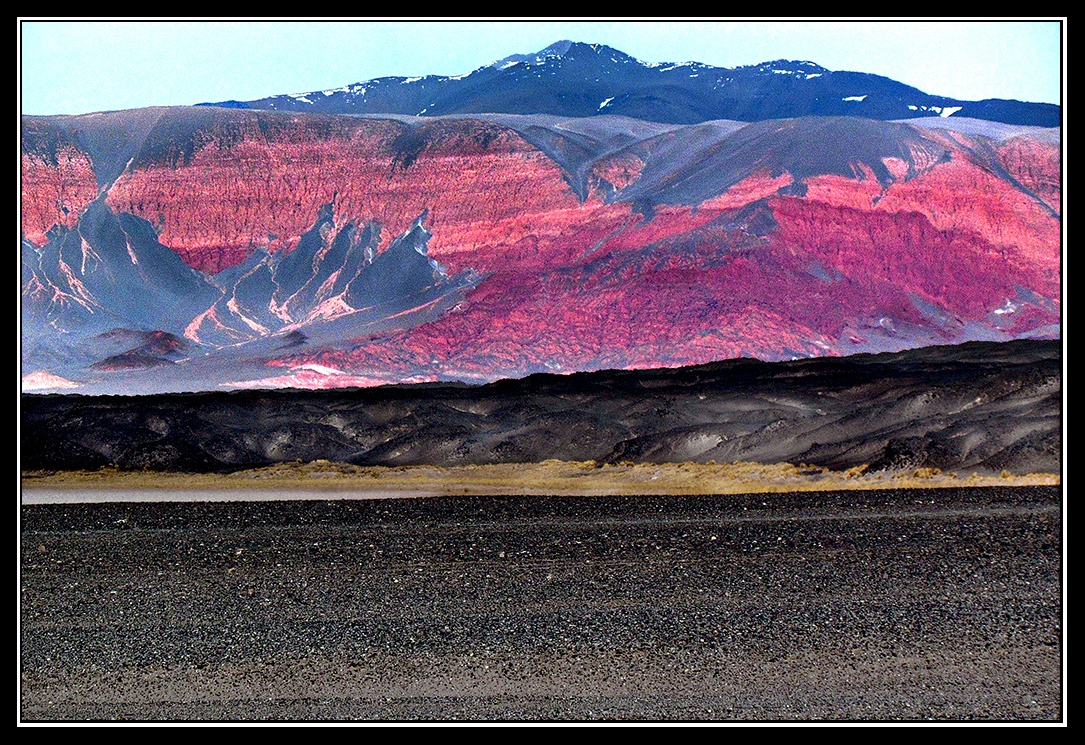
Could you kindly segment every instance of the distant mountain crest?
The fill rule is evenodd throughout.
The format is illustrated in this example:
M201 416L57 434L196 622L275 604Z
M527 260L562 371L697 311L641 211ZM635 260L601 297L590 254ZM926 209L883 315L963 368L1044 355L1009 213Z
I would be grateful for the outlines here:
M504 69L519 63L540 64L551 58L564 56L575 43L566 39L554 43L534 54L514 54L493 63L489 66L499 69Z
M754 71L765 74L777 74L818 75L827 73L831 71L811 61L800 61L781 59L775 61L763 62L757 65L743 66L736 68L736 71Z
M1016 125L1055 127L1061 125L1061 111L1058 105L1005 100L965 101L927 93L882 76L858 72L832 71L811 61L783 59L729 69L692 61L679 63L644 62L606 45L560 40L535 53L511 55L466 74L453 76L385 77L320 91L287 94L246 102L233 100L199 105L279 111L305 111L328 114L393 114L423 116L488 113L531 114L583 117L610 114L669 124L689 124L725 119L748 122L807 116L852 116L884 120L912 119L932 115L965 117Z

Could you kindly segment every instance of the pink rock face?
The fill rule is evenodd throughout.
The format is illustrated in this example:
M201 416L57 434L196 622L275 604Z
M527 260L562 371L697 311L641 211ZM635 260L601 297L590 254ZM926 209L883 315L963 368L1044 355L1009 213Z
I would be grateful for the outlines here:
M781 228L773 237L777 250L830 269L847 281L833 282L833 303L840 303L849 311L826 325L829 319L821 316L819 325L825 333L838 334L840 319L877 306L897 319L919 324L923 319L908 298L914 296L964 318L979 318L1015 292L1015 284L1031 285L1033 274L1001 260L1001 251L978 234L964 230L937 230L924 215L914 212L889 213L881 210L866 211L785 197L774 202L774 211Z
M1061 153L1058 146L1040 141L1036 139L1022 136L1013 138L999 146L998 151L1000 161L1010 174L1027 189L1039 197L1053 210L1059 214L1061 210Z
M578 200L570 173L511 128L480 120L432 120L412 128L393 120L294 117L265 130L247 113L230 133L212 128L193 137L199 145L184 159L155 156L135 160L109 189L107 202L112 211L131 213L154 224L160 241L194 268L209 275L243 263L257 248L284 255L295 249L323 205L332 204L333 234L348 223L383 226L377 254L427 210L428 255L451 275L473 269L482 279L450 313L423 325L284 352L269 363L283 370L266 384L326 387L451 378L478 380L536 372L688 365L741 356L776 359L956 342L990 333L1016 337L1058 326L1061 297L1060 150L1025 134L997 143L957 135L931 134L924 143L827 173L799 176L785 168L751 167L714 192L699 190L696 204L615 201L614 190L636 186L646 172L664 189L672 186L661 165L629 154L605 155L581 167L588 198ZM69 225L96 193L91 162L70 147L61 151L58 166L24 154L24 233L39 246L52 224ZM207 308L204 321L223 309Z
M78 384L55 375L41 371L22 376L21 387L24 392L45 392L57 390L65 390L79 388Z
M634 182L639 176L645 165L643 160L633 154L620 154L601 159L594 166L592 170L594 176L607 182L619 190Z
M97 188L93 167L87 155L73 147L67 146L57 151L55 164L38 155L23 153L21 160L22 176L21 205L22 230L25 237L37 246L45 245L47 239L46 233L55 226L72 227L77 223L80 214L97 195Z
M346 369L488 378L494 373L520 375L534 371L682 365L740 356L774 359L795 355L841 354L859 350L872 336L894 338L907 328L927 329L933 343L950 343L970 324L984 323L1001 307L1012 307L1021 287L1043 295L1051 304L1018 309L1009 327L1022 332L1059 322L1059 221L1033 195L1004 182L957 150L949 163L928 163L909 179L899 163L889 170L899 178L883 186L868 172L855 179L829 175L807 179L803 198L773 195L792 180L786 176L748 178L724 194L695 207L660 207L648 223L631 213L605 212L588 204L567 213L571 219L561 237L533 238L523 250L501 252L509 260L469 297L458 312L421 328L318 357ZM739 209L769 194L763 209L776 226L761 237L726 223L738 219ZM567 250L572 247L595 246L591 252Z
M210 274L240 263L257 246L273 252L292 250L320 207L334 201L336 218L364 224L374 219L383 226L382 248L428 208L433 254L458 269L458 255L477 246L517 240L552 213L580 206L555 164L508 129L479 122L434 122L413 141L401 143L406 128L389 121L353 120L352 126L323 137L308 131L277 130L270 139L253 130L239 142L221 143L213 140L196 153L189 164L174 168L161 163L126 172L110 190L108 202L113 211L128 211L157 225L161 242L175 250L190 266ZM409 147L419 152L401 152Z
M921 214L937 229L947 234L960 231L976 235L988 243L993 251L1012 268L1036 274L1043 279L1042 293L1049 296L1058 294L1061 222L1036 195L1022 191L994 174L960 158L951 162L943 164L916 178L891 188L877 205L877 211L898 215L913 212Z
M705 209L733 209L773 195L794 182L790 173L785 172L776 176L772 176L766 172L761 172L740 181L720 195L710 198L701 203L700 208Z

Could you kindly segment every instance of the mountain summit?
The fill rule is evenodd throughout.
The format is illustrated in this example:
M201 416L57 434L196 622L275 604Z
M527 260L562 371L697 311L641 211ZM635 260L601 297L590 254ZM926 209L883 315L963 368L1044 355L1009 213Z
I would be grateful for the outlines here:
M750 122L804 116L857 116L872 119L895 120L937 116L969 117L1010 124L1054 127L1062 123L1059 105L992 99L977 102L932 95L882 76L857 72L831 71L810 61L779 60L729 69L696 62L674 63L644 62L606 45L560 40L535 53L514 54L466 74L454 76L384 77L327 90L280 95L247 102L229 101L199 105L280 111L305 111L329 114L401 114L425 116L483 113L536 114L583 117L610 114L663 123L688 124L724 119Z
M571 53L575 54L578 49L611 49L604 46L587 44L565 40L560 40L533 54L514 54L492 63L489 67L495 67L499 69L504 69L520 63L531 64L543 64L549 61L562 58Z

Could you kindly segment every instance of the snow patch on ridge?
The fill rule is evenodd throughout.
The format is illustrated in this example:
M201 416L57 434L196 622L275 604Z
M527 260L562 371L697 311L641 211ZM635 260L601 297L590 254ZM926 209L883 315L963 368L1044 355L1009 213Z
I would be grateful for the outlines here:
M367 86L360 84L355 84L332 89L324 90L320 92L326 97L331 96L337 93L347 93L364 97L367 91Z
M951 116L962 109L964 107L958 106L949 106L945 107L933 105L927 106L908 105L908 109L912 111L931 111L936 113L943 118Z

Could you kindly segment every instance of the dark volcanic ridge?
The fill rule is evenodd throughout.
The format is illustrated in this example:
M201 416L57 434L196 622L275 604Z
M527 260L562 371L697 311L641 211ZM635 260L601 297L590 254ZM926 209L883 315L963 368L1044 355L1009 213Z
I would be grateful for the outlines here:
M318 391L264 390L142 396L25 395L22 399L22 469L27 470L77 470L109 466L195 472L224 472L285 462L323 459L360 465L459 465L560 460L610 462L791 462L843 469L867 464L873 470L936 468L957 472L1059 472L1061 464L1061 342L1022 340L1003 343L978 342L895 353L770 363L741 359L683 368L531 376L484 385L426 384Z

